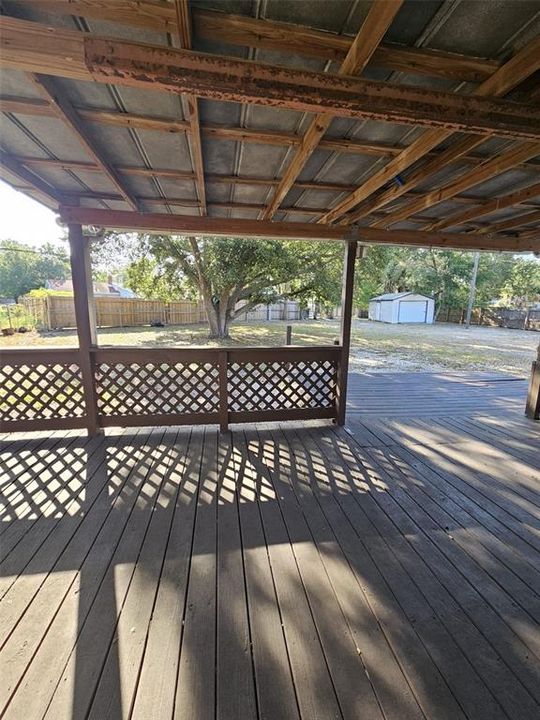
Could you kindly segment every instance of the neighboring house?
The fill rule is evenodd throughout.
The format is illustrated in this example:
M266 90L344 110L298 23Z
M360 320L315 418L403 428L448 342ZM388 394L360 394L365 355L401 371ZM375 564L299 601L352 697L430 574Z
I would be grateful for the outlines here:
M139 296L130 289L120 286L110 280L106 282L93 281L93 290L95 295L100 296L113 296L127 298L136 298ZM72 280L68 279L69 280L62 281L48 280L46 283L46 289L55 290L61 292L73 292Z
M369 302L369 309L368 316L370 320L395 324L400 323L417 323L432 324L434 320L435 303L433 298L413 292L402 292L400 293L389 293L372 298Z

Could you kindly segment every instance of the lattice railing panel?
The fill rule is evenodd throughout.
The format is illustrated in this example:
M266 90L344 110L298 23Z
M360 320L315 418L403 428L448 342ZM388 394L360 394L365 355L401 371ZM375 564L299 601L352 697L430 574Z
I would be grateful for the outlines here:
M96 367L96 377L99 413L111 416L212 413L219 411L219 373L217 363L211 362L186 362L171 363L161 362L149 363L99 363Z
M86 413L80 367L75 363L39 362L24 364L3 364L0 368L0 417L5 421L56 419L83 417Z
M259 411L285 409L329 408L335 404L336 390L336 376L337 364L334 360L299 359L293 361L235 362L230 363L228 373L229 410L233 412L238 411Z

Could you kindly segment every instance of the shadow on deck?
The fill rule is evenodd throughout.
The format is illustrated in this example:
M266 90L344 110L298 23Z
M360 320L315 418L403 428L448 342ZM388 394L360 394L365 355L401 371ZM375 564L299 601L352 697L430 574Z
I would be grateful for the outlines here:
M2 447L1 705L5 718L235 718L364 718L533 719L540 712L539 427L518 415L383 419L352 414L344 431L320 423L250 427L221 437L213 428L125 431L89 440L72 431L5 441Z

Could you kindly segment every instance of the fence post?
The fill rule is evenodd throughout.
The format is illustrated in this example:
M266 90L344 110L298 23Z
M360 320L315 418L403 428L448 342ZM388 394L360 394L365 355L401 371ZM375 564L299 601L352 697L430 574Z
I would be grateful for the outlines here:
M225 350L220 350L218 359L219 367L219 416L220 432L228 432L228 420L229 416L228 407L228 352Z
M286 329L286 345L291 345L292 343L292 326L287 324Z
M91 351L97 345L96 322L91 273L90 250L90 241L84 238L81 225L68 224L68 235L70 247L70 257L77 331L79 342L79 362L81 371L87 417L87 427L89 435L95 435L100 432L93 361Z

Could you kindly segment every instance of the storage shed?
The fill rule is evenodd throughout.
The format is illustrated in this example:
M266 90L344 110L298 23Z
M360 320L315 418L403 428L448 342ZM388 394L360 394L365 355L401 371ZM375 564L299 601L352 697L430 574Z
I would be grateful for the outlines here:
M385 294L372 298L369 303L369 309L368 318L372 320L396 324L399 323L423 323L432 324L434 320L434 299L428 296L423 295L411 292L402 292L400 293L391 293Z

